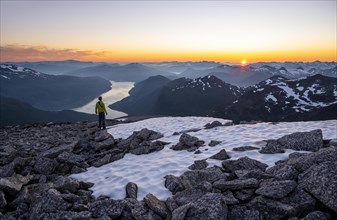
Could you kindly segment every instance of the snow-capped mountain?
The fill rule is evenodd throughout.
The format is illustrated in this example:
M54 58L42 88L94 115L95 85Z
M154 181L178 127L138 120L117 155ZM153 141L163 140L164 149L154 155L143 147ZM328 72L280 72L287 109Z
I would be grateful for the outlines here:
M316 75L294 80L289 80L280 76L275 76L247 89L247 91L236 101L229 107L222 110L223 116L237 121L244 120L284 121L287 120L309 120L312 116L311 120L325 119L332 118L337 118L337 80L336 78L319 75Z
M34 106L34 107L46 110L62 110L69 109L81 106L104 92L109 90L111 84L109 81L96 77L80 77L56 75L48 75L31 69L9 64L2 64L0 67L0 80L1 86L0 95L3 96L16 99L25 102Z
M135 88L130 92L130 96L110 106L111 108L122 111L132 115L154 115L208 115L210 111L221 103L226 105L231 103L243 94L243 89L226 83L214 76L206 76L202 78L193 79L181 78L171 81L164 80L163 78L157 78L157 81L160 81L162 86L158 87L150 92L146 93L139 89L140 85L145 88L149 88L150 83L155 79L152 78L135 85ZM138 91L137 93L133 91Z

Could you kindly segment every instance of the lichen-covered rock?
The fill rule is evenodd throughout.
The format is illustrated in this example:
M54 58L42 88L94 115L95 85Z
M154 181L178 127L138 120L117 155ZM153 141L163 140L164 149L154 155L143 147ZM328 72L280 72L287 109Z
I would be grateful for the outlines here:
M204 141L199 140L198 138L185 133L183 133L179 139L179 142L171 147L172 150L179 150L192 149L196 149L204 144Z
M200 170L205 168L209 165L208 164L206 160L198 160L194 161L194 163L188 167L190 170Z
M266 172L267 174L271 175L276 178L280 180L297 180L298 175L298 171L292 166L285 164L279 164L267 169Z
M233 171L240 170L253 170L257 169L263 171L268 167L268 165L248 157L243 157L236 160L226 160L222 162L222 165L226 171L235 172Z
M53 173L57 167L59 165L55 159L51 159L42 157L40 158L39 158L35 164L34 168L32 169L36 172L41 174L48 175Z
M222 141L217 141L211 140L209 144L207 144L211 147L213 147L220 144L221 142Z
M306 192L303 190L299 190L295 189L295 191L290 194L279 201L283 203L284 204L292 206L292 213L294 213L294 216L298 216L302 217L313 211L315 207L316 202L314 198Z
M234 196L232 192L233 191L226 191L222 193L224 195L224 199L225 199L227 205L234 205L239 203L239 200L236 198Z
M214 155L210 157L210 159L223 160L229 159L230 158L227 153L225 149L220 150L218 153L217 153Z
M183 185L180 177L177 177L172 175L168 175L164 177L165 179L165 187L174 194L176 194L176 193L184 190L185 189L184 185Z
M146 142L148 143L143 142L143 144L140 144L137 148L129 150L129 154L130 153L137 155L146 154L162 150L164 147L166 143L165 142L157 141L155 142Z
M20 191L23 185L27 184L27 183L31 180L32 176L24 176L17 174L10 177L0 178L0 190L2 190L6 194L10 195L14 195Z
M41 218L51 220L69 219L74 220L90 220L91 218L91 213L87 211L78 212L68 211L61 211L54 213L50 213L42 215Z
M0 190L0 210L7 205L7 200L6 202L5 193L4 195L3 191Z
M294 190L297 185L295 181L291 180L274 181L266 180L267 181L263 181L260 183L260 187L255 191L256 194L261 195L272 198L279 199L284 197Z
M254 178L260 180L264 179L268 179L273 178L273 176L264 172L260 170L237 170L234 172L236 176L240 179L245 179Z
M166 206L165 202L161 201L152 194L148 194L143 198L144 202L148 205L150 209L154 211L156 213L164 218L168 215L168 208Z
M113 219L118 217L121 216L123 209L125 205L125 201L121 200L117 200L108 199L104 200L100 200L89 203L89 210L92 214L92 217L97 218L105 215Z
M229 206L228 213L228 219L231 220L260 220L264 219L261 213L257 210L250 207L246 205L236 205L234 206Z
M280 143L276 140L268 140L266 146L262 147L261 150L259 150L260 153L265 154L269 154L284 153L285 151L285 146L280 145Z
M64 152L72 152L74 148L79 142L80 141L76 140L68 144L64 144L57 147L54 147L48 150L41 153L40 156L41 157L52 158L56 158L56 157Z
M329 162L324 162L320 164L312 166L312 167L299 176L299 180L298 182L300 187L303 188L325 205L335 212L337 213L337 182L337 161L327 161Z
M251 189L250 188L246 189L242 189L234 192L234 194L235 198L239 199L241 201L245 202L251 200L251 199L253 196L255 192L255 189Z
M249 179L237 179L229 181L222 179L217 181L213 183L213 187L219 189L223 191L228 190L238 190L248 188L256 188L259 186L259 182L257 179L251 178Z
M78 180L71 178L62 176L58 176L53 182L53 187L59 191L62 192L68 191L73 193L79 189L80 187L80 183Z
M331 219L331 215L327 213L325 213L321 211L315 211L308 214L308 215L301 219L304 220L329 220Z
M212 183L218 180L222 179L226 180L227 178L227 174L223 172L222 171L219 167L211 167L200 170L198 170L188 171L186 172L180 177L183 178L185 177L192 186L196 185L202 182L206 181L210 183Z
M184 205L188 203L192 202L198 199L202 196L209 192L211 192L212 188L212 186L210 183L206 182L203 182L189 189L187 189L181 192L177 192L173 197L173 198L179 206Z

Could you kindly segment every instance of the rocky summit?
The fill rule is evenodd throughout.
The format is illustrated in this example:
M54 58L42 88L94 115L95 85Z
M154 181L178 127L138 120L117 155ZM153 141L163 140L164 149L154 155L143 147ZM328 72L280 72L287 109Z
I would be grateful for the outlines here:
M94 183L79 181L68 176L71 174L84 172L90 167L99 167L123 158L126 153L138 155L161 151L167 143L157 140L163 136L157 132L144 128L135 132L126 139L116 139L104 130L98 130L96 123L89 122L48 124L34 124L4 127L0 129L0 219L46 219L50 220L57 219L140 219L230 219L333 219L337 219L337 176L336 167L337 149L336 140L323 140L322 131L299 132L273 140L267 140L265 147L261 149L262 153L274 154L287 149L306 150L306 153L291 153L288 159L278 162L272 167L248 157L232 160L224 148L211 158L222 161L222 166L209 167L205 160L195 161L188 171L179 176L169 175L165 177L165 187L173 194L164 201L150 193L140 200L137 196L138 187L136 183L129 182L125 187L126 195L124 199L116 199L105 196L94 197L91 188ZM206 142L190 135L182 133L178 144L174 146L174 150L196 150ZM238 146L236 150L255 150L248 146ZM110 125L122 122L110 121Z

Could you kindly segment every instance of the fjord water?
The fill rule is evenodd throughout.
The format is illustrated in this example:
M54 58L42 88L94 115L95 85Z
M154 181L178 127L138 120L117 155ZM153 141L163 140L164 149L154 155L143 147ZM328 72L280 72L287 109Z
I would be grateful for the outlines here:
M127 116L127 114L123 112L113 110L107 107L109 105L118 101L130 95L127 93L133 88L134 84L133 82L117 82L111 81L111 89L107 92L100 95L103 97L104 104L105 103L108 114L106 117L108 119L113 119L125 116ZM73 109L74 110L80 112L91 114L95 114L95 106L98 97L81 107Z

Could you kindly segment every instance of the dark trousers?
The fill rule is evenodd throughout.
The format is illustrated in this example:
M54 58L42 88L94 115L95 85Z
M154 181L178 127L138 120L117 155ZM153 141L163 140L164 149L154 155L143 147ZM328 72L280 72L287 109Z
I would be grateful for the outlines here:
M103 125L103 130L104 129L106 129L105 122L105 113L103 112L99 112L99 116L98 114L99 118L99 129L101 129Z

